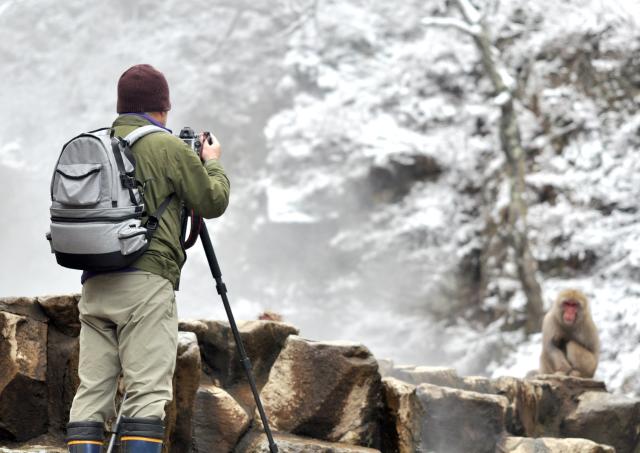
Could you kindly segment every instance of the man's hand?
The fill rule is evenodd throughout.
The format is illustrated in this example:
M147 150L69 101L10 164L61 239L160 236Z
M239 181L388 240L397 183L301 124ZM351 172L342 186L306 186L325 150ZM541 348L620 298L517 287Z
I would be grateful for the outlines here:
M218 160L221 155L221 147L219 142L216 137L211 133L210 136L213 144L209 144L209 141L204 139L204 135L202 132L200 135L200 139L203 145L202 146L201 158L203 162L213 159Z

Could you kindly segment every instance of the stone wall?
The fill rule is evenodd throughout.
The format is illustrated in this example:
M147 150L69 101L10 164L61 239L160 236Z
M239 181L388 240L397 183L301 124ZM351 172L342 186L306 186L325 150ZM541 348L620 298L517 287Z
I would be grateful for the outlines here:
M640 449L640 401L608 393L602 382L554 376L538 376L532 379L460 377L451 368L394 366L389 362L378 362L364 345L346 342L317 342L302 338L296 328L283 322L251 321L238 324L276 440L282 453L432 452L445 453L470 452L593 452L637 453ZM0 452L64 452L64 431L70 405L78 383L77 373L79 325L77 307L78 296L53 296L37 298L0 298ZM181 321L174 386L174 399L167 407L166 451L195 453L226 452L268 452L268 446L243 368L239 362L231 332L226 321Z

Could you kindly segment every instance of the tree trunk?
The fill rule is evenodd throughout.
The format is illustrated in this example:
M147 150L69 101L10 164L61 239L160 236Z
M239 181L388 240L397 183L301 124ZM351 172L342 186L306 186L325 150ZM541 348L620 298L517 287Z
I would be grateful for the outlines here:
M507 161L510 190L510 199L508 213L508 218L510 230L509 235L511 244L515 254L515 260L519 279L526 297L526 319L525 330L527 334L540 331L542 319L544 314L542 291L536 276L537 268L537 263L531 252L528 236L527 213L527 207L524 197L525 190L526 156L521 143L521 137L514 105L513 99L510 95L507 101L501 102L500 134L501 148L506 157ZM484 68L498 94L509 90L505 72L501 65L496 48L492 45L486 24L483 20L480 24L481 33L472 36L480 51ZM461 12L465 14L460 2L457 2Z
M481 54L481 59L486 73L493 85L497 96L496 101L501 107L500 130L501 148L507 158L507 171L510 187L510 200L508 209L509 241L514 251L518 275L527 301L526 306L527 318L525 328L527 333L540 331L543 314L543 303L541 287L536 277L537 263L533 256L529 244L527 220L527 206L524 198L525 190L526 156L523 148L513 99L515 88L515 82L504 66L497 48L493 45L488 27L484 17L470 0L454 0L465 21L452 18L431 17L422 21L428 25L454 27L471 35Z
M528 239L527 212L527 206L523 196L526 190L525 182L526 164L524 151L522 147L513 102L509 101L501 106L500 135L501 147L507 158L508 173L510 188L510 199L508 211L508 220L510 228L509 236L515 255L515 259L518 275L527 300L526 309L527 315L525 330L528 334L540 331L542 318L544 314L542 292L536 276L537 268L537 263L531 252Z

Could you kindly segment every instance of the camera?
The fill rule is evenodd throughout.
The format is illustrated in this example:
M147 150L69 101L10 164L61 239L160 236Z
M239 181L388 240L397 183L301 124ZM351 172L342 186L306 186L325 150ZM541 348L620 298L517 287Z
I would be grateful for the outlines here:
M193 129L189 127L183 127L179 134L179 138L185 142L188 146L200 156L202 147L202 143L200 140L199 135L196 135Z
M199 156L201 156L202 146L203 145L199 135L195 133L193 129L187 126L182 128L178 136L182 140ZM209 144L213 144L210 132L206 131L203 132L204 138Z

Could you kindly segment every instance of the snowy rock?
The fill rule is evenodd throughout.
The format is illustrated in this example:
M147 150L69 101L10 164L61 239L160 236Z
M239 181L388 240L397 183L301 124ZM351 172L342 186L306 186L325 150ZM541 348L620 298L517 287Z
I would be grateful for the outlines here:
M372 196L376 201L391 202L397 202L408 193L416 182L435 179L441 174L443 170L440 163L432 156L421 154L403 154L405 155L390 156L385 165L374 165L369 169L368 180Z
M342 342L315 342L295 336L290 336L274 365L262 393L265 410L274 429L333 442L344 442L355 445L378 446L380 442L380 429L379 422L382 406L382 388L377 363L367 348L359 344Z

